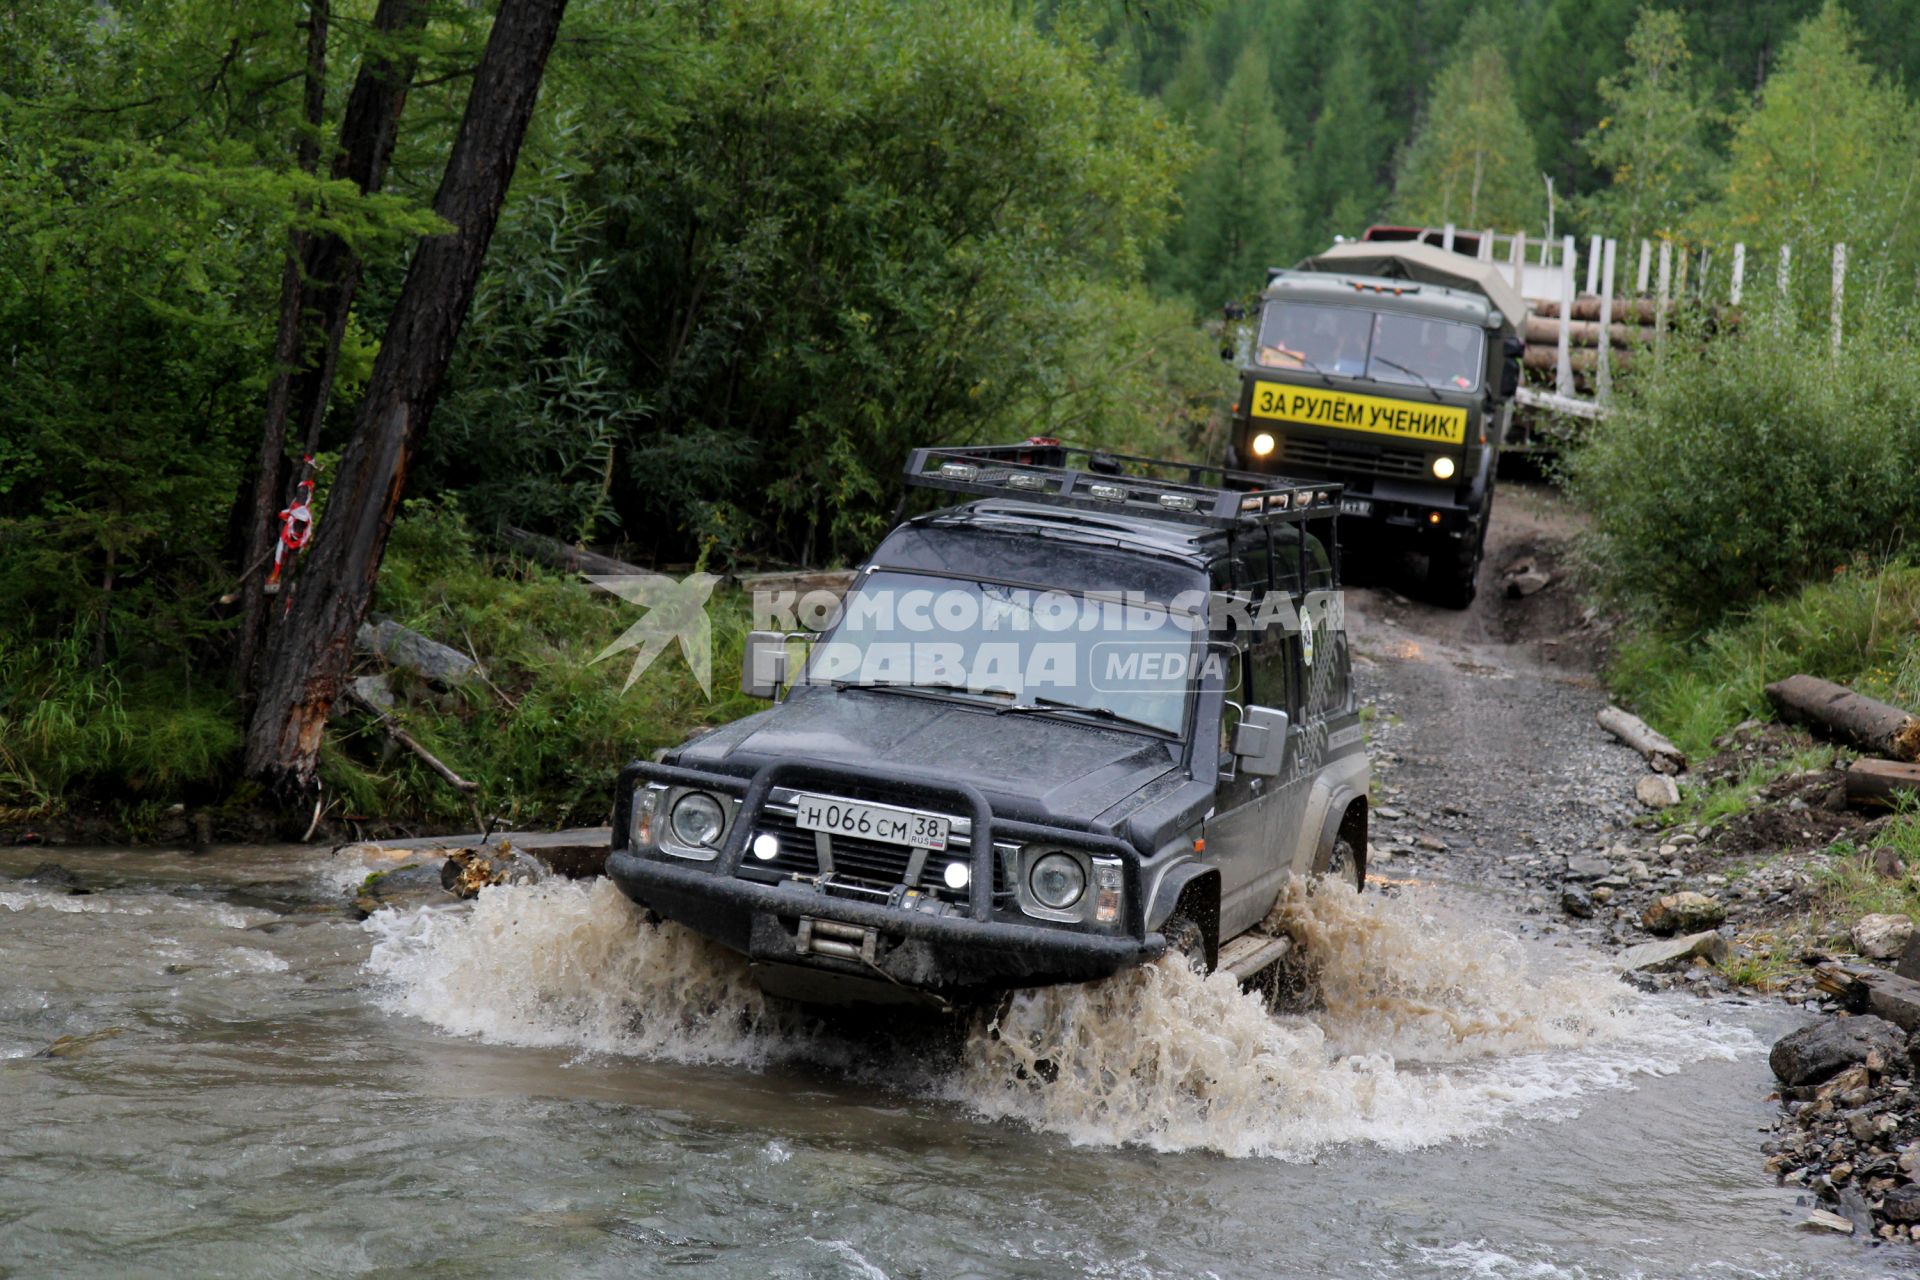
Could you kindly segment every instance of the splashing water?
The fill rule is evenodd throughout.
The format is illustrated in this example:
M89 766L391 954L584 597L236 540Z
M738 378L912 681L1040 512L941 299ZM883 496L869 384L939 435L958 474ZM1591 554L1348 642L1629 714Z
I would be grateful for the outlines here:
M1304 1159L1331 1145L1358 1140L1401 1150L1469 1136L1521 1113L1550 1113L1591 1089L1627 1086L1635 1074L1669 1072L1705 1056L1729 1056L1750 1039L1740 1032L1710 1034L1593 969L1538 973L1512 939L1456 921L1406 895L1391 899L1328 883L1309 893L1297 883L1284 895L1267 928L1292 933L1316 976L1326 1010L1310 1018L1276 1016L1227 974L1201 975L1167 961L1092 986L1020 992L994 1019L975 1026L956 1096L986 1115L1019 1119L1081 1142Z
M877 1071L875 1079L907 1079L984 1117L1015 1120L1081 1142L1303 1160L1331 1145L1361 1141L1401 1150L1474 1135L1523 1114L1567 1114L1578 1096L1751 1047L1745 1032L1707 1028L1632 992L1599 970L1569 965L1549 971L1514 941L1407 894L1389 899L1331 885L1287 892L1267 927L1292 934L1316 974L1325 1009L1309 1017L1277 1016L1226 974L1202 976L1173 961L1143 967L1101 983L1016 992L995 1009L973 1015L959 1063L929 1081L924 1070ZM672 924L653 925L608 881L487 888L468 911L380 912L367 923L379 936L369 961L390 1006L454 1033L505 1043L755 1066L788 1058L844 1063L857 1058L798 1010L769 1000L753 985L742 958Z
M556 881L482 889L470 912L430 908L406 913L378 912L367 923L379 937L368 960L369 971L388 978L387 1005L451 1032L497 1043L590 1050L693 1063L726 1062L754 1066L794 1054L806 1035L805 1018L768 1000L751 980L741 958L673 924L651 925L611 881Z

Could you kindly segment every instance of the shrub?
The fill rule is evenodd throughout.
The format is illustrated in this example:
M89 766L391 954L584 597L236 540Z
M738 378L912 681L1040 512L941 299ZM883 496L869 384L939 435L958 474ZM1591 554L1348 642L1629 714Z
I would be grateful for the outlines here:
M1837 357L1829 353L1826 331L1802 329L1789 316L1749 312L1738 331L1699 342L1697 334L1675 333L1661 366L1629 383L1614 415L1597 424L1568 467L1573 490L1595 513L1589 549L1605 592L1645 619L1684 629L1710 623L1727 611L1833 571L1857 554L1884 556L1898 549L1920 516L1920 491L1911 483L1920 461L1920 348L1911 317L1868 307Z

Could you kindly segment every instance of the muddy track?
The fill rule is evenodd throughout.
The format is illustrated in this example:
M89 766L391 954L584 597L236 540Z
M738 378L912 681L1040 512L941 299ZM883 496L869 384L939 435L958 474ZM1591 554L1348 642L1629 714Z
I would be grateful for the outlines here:
M1351 566L1348 602L1358 690L1374 716L1368 726L1376 776L1371 871L1386 879L1439 879L1499 890L1517 897L1523 931L1561 929L1548 899L1565 856L1603 846L1635 816L1632 783L1644 770L1637 754L1613 741L1593 723L1606 698L1595 671L1608 635L1585 608L1564 566L1566 544L1578 528L1578 516L1545 487L1504 487L1496 503L1478 600L1464 612L1423 604L1399 566ZM1505 570L1528 559L1553 576L1548 586L1525 599L1509 599L1501 587Z

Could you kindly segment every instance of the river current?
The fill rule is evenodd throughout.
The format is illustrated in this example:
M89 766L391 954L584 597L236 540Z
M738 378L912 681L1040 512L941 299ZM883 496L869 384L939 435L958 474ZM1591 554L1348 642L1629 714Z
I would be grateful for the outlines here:
M1796 1019L1781 1006L1638 995L1581 952L1519 942L1471 888L1422 885L1360 896L1327 890L1282 904L1320 971L1324 1008L1278 1016L1226 979L1158 965L1100 985L1029 992L951 1025L822 1021L760 996L737 959L672 926L652 926L605 881L555 881L486 890L474 904L352 917L337 906L370 868L350 855L287 847L188 854L57 850L91 893L15 879L49 854L0 850L0 1275L673 1275L738 1277L1167 1276L1801 1277L1887 1275L1903 1256L1805 1232L1795 1194L1766 1180L1757 1147L1772 1110L1764 1046Z

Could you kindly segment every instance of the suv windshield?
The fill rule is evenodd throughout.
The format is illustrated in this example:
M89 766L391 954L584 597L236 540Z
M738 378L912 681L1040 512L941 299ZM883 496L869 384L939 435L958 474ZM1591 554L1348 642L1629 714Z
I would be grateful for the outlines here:
M878 571L866 575L844 601L836 626L813 648L807 671L807 683L919 689L947 696L989 698L1000 704L1136 724L1177 736L1185 732L1191 675L1205 635L1203 617L1150 602L901 572Z
M1468 392L1480 382L1484 337L1478 328L1467 324L1402 313L1373 312L1358 307L1270 302L1263 310L1257 352L1258 363L1269 368L1305 368L1333 375L1402 384L1427 385Z

